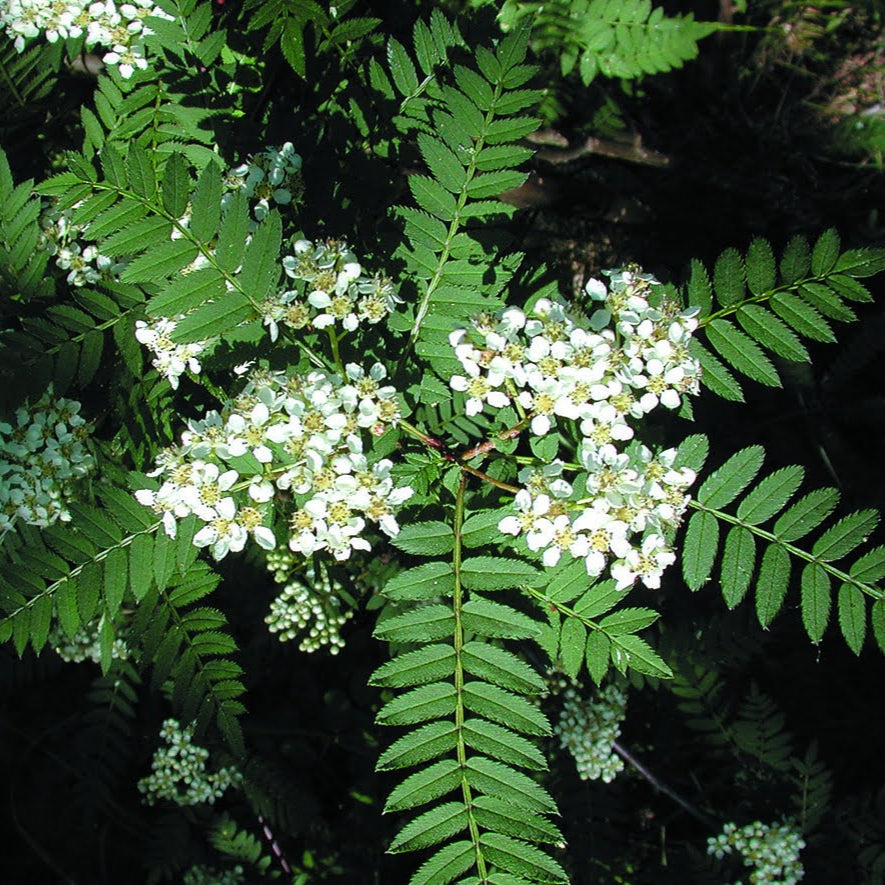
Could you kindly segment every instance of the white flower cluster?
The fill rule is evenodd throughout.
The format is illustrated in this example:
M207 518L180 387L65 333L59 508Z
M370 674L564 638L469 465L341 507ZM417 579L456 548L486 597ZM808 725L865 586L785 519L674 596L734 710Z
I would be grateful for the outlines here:
M281 642L291 640L307 629L299 644L299 649L310 654L326 646L334 656L344 647L344 641L340 634L340 629L352 616L352 610L344 610L340 601L344 591L343 585L329 575L328 570L311 564L305 570L303 576L289 580L281 593L271 602L270 612L265 620L271 633L278 633ZM289 573L296 560L287 550L268 554L268 566L279 575Z
M138 781L138 789L145 797L144 801L151 806L161 799L167 799L180 806L191 806L203 803L213 804L231 786L239 786L242 782L242 775L234 768L222 768L215 772L207 772L206 765L210 751L193 744L193 725L183 729L175 719L167 719L163 724L159 735L166 744L155 751L152 762L152 774Z
M804 876L804 869L798 856L806 844L800 833L787 822L769 825L757 821L739 828L733 822L726 823L721 834L708 839L707 853L719 859L736 852L743 856L745 866L754 868L749 878L750 885L796 885Z
M579 696L573 688L566 688L560 717L554 729L562 746L573 755L579 775L582 780L602 780L609 784L624 767L622 759L613 750L613 746L620 734L620 726L626 714L626 694L614 684L610 684L605 688L599 691L595 699L589 702Z
M185 872L182 878L182 885L242 885L245 881L245 875L244 868L239 864L229 869L220 871L213 867L202 865L193 866Z
M99 637L104 620L104 616L82 626L71 638L56 624L50 631L48 638L49 644L64 661L70 663L78 663L88 660L99 664L101 660L101 647ZM112 659L124 660L129 657L129 650L123 638L117 637L114 641L111 654Z
M77 481L88 475L94 468L94 460L88 449L88 437L92 428L80 415L81 404L73 400L54 397L51 385L33 406L25 405L16 410L14 424L0 422L0 537L12 528L18 518L31 525L46 527L59 520L68 521L71 517L66 505L74 495Z
M20 52L24 50L26 41L43 34L49 43L70 38L85 38L86 50L99 46L108 49L101 58L105 64L116 65L124 78L130 78L136 70L145 70L148 65L145 55L144 38L153 33L145 20L151 16L168 19L172 18L150 0L132 0L120 4L112 0L25 0L8 0L0 5L0 24L14 41L15 48Z
M103 280L110 280L120 273L125 265L116 262L108 256L102 255L97 245L93 243L83 244L80 239L85 226L71 223L71 209L60 210L51 205L43 211L40 220L42 231L40 248L55 257L57 266L61 269L68 271L67 282L76 287L95 284Z
M466 413L477 414L488 406L498 409L515 406L536 438L546 437L562 419L577 423L581 434L579 475L571 483L562 476L564 462L556 460L539 470L524 469L519 475L524 487L515 497L516 514L500 521L500 531L524 538L530 550L541 552L544 565L554 567L564 552L585 560L588 574L598 576L609 566L620 590L640 579L649 587L659 587L662 571L676 559L665 537L679 522L689 500L685 492L696 476L689 468L674 469L675 449L657 454L633 441L635 422L661 404L670 409L678 407L682 394L698 391L700 365L688 354L688 343L697 320L660 296L660 284L648 275L629 270L611 272L611 291L596 279L587 284L588 295L603 303L586 318L551 300L539 299L530 314L509 307L496 316L478 316L472 330L458 329L449 338L466 374L452 377L451 387L466 394Z
M187 370L194 374L199 374L201 367L198 357L211 342L199 341L180 344L173 341L171 337L179 320L162 317L145 321L137 320L135 324L135 336L138 341L149 349L154 355L152 363L159 373L166 377L173 389L178 389L180 376Z
M345 331L355 331L361 323L375 324L385 318L401 300L394 291L392 281L379 274L367 276L357 258L344 241L332 240L315 242L303 239L293 243L294 254L285 256L282 261L285 272L291 278L308 284L306 297L295 290L285 291L275 300L265 306L264 323L270 327L271 337L275 340L280 322L295 329L302 329L310 324L315 328L327 328L339 323Z
M301 178L302 160L291 142L286 142L280 149L269 148L229 171L226 177L226 183L230 191L222 197L222 207L226 208L234 191L241 190L248 199L255 201L252 211L258 221L263 220L271 209L271 202L280 206L289 205L300 198L303 191L303 183Z
M378 436L401 417L394 387L382 384L387 371L378 363L367 373L356 364L348 364L345 377L322 371L288 377L282 372L254 371L242 393L220 413L210 411L203 420L190 422L179 448L163 453L152 476L164 476L158 491L137 490L136 500L161 514L166 533L175 536L177 521L194 514L205 524L194 536L194 545L210 548L216 559L243 549L250 533L261 548L272 550L277 540L268 524L272 517L272 500L277 489L293 500L295 509L290 521L289 549L306 556L328 549L338 561L347 559L353 550L371 550L371 544L362 535L369 520L393 537L400 530L393 512L414 494L410 487L395 487L389 459L370 464L364 450L364 437L370 432Z

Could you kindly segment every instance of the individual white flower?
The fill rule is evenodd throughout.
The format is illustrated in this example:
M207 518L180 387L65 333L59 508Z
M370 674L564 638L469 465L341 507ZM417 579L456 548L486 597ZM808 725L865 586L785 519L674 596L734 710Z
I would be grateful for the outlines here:
M676 559L674 552L668 547L664 538L656 534L650 534L643 540L641 549L631 548L624 557L613 564L611 568L611 574L619 590L632 586L638 577L649 588L655 589L660 587L662 574Z
M234 500L230 497L225 497L214 505L215 515L210 522L194 535L193 544L198 547L211 546L213 555L216 560L222 560L230 551L239 552L244 548L248 535L247 530L236 520L237 510Z
M450 380L450 386L456 391L466 393L465 413L469 416L479 414L487 403L494 408L504 408L509 405L510 400L506 393L498 389L503 379L495 376L488 378L480 376L469 378L459 375L455 375Z

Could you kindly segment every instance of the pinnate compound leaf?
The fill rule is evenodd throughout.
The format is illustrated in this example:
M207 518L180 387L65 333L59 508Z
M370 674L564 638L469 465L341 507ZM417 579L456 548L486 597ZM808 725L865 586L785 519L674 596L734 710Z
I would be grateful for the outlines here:
M866 633L866 604L863 592L853 585L843 583L840 588L838 596L838 617L840 628L849 647L858 656L863 646Z
M737 515L740 520L751 525L759 525L771 518L783 509L798 489L804 477L804 469L796 464L778 470L761 480L759 484L747 494L738 507Z
M692 514L688 524L682 551L682 571L687 586L692 590L698 590L709 578L717 554L719 537L719 522L713 514L704 511Z
M803 623L812 642L819 643L822 638L829 620L831 604L831 580L827 572L818 563L808 563L803 570L801 581L801 607Z

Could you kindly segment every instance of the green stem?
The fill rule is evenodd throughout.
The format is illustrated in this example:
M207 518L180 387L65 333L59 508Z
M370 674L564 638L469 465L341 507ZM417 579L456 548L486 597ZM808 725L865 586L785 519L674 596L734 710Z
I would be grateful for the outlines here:
M462 769L461 786L463 801L467 811L469 834L474 847L476 868L479 879L484 882L488 874L480 841L479 827L473 812L472 793L466 770L467 750L463 734L465 711L463 692L464 686L464 671L461 657L464 641L464 633L462 621L463 589L461 581L462 551L462 529L464 520L467 473L462 471L455 504L453 565L454 579L453 599L455 668L454 679L456 694L455 719L456 729L456 750L458 762Z
M328 326L327 330L334 362L343 380L346 376L346 374L343 363L340 356L339 347L339 339L335 331L333 326Z

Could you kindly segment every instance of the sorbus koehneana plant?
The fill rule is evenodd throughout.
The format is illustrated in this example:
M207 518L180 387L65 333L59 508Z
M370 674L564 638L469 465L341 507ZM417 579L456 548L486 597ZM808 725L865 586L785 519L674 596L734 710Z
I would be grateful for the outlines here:
M810 358L804 339L826 342L871 294L861 281L885 268L885 250L842 249L835 231L789 241L778 259L765 238L722 253L711 272L695 261L685 284L664 283L634 264L603 271L573 292L561 288L510 249L504 193L524 183L537 102L525 28L472 47L440 12L416 23L408 39L380 39L377 19L300 4L245 4L246 34L230 38L208 4L160 0L155 4L7 4L1 21L19 49L42 37L76 52L102 50L106 68L81 116L83 149L65 153L43 181L17 183L0 153L0 251L5 315L0 364L6 383L0 425L0 637L20 655L52 648L68 661L96 660L103 673L94 690L120 733L132 726L140 694L159 695L166 743L138 784L152 802L204 806L240 789L254 818L203 817L212 846L259 875L323 876L320 868L287 860L270 827L287 827L252 739L238 635L266 626L304 651L337 654L354 611L376 613L375 635L390 656L369 678L380 691L376 723L400 729L380 753L378 770L401 772L384 808L403 817L390 852L419 852L411 883L567 882L568 857L545 772L550 735L574 755L582 778L612 780L627 763L643 770L618 740L630 688L669 682L694 723L712 721L736 750L799 779L805 796L824 796L827 780L810 751L801 761L778 737L777 713L753 693L736 718L720 708L713 664L698 677L686 652L663 653L653 592L673 578L693 592L714 577L730 609L751 593L760 625L770 625L784 605L796 572L802 621L811 642L820 643L834 610L843 639L859 654L868 630L885 650L885 547L858 552L878 522L873 509L832 518L840 496L834 488L805 490L802 465L762 473L764 449L750 445L706 470L709 441L690 430L693 399L706 394L742 401L741 377L778 387L778 366ZM337 228L318 203L355 198L318 173L336 142L283 137L255 82L273 75L263 54L277 42L312 96L312 114L349 129L364 154L391 160L415 150L392 203L354 210L362 226ZM797 870L795 855L820 817L809 801L784 824L710 828L710 852ZM240 552L253 572L286 586L252 626L230 622L230 594L256 594L227 568ZM222 870L172 855L152 875L187 873L185 881L237 881L243 866ZM236 830L262 822L267 844ZM555 726L546 713L560 689L564 699ZM384 212L388 226L373 240L373 225ZM248 36L270 25L263 47ZM208 774L206 741L218 750Z

